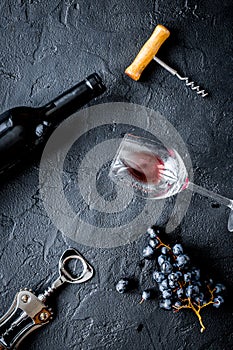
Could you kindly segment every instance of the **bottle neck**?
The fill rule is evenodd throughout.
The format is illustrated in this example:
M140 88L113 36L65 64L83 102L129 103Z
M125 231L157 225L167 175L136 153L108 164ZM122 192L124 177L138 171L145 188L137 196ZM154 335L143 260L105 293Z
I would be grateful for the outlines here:
M101 79L97 73L94 73L81 82L76 85L63 93L47 104L41 108L42 113L45 117L45 120L51 123L58 123L62 120L69 116L96 97L102 94L106 89Z

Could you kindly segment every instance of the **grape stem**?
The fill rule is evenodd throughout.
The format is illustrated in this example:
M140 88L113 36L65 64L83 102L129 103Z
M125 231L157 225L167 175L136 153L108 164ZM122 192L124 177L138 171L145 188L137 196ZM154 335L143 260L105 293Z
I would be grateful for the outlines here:
M174 308L174 312L178 312L181 309L185 308L189 308L194 311L194 312L197 316L200 324L201 326L201 332L202 334L205 330L206 329L203 323L202 318L200 314L202 308L206 307L211 304L214 304L214 300L213 302L214 296L213 292L214 294L215 289L211 290L210 286L208 286L208 290L210 294L210 300L204 304L202 305L200 305L200 301L197 305L196 303L192 302L191 298L181 299L181 300L184 304L180 306L177 306L173 305L172 307ZM157 249L161 247L166 247L168 250L172 252L172 251L171 247L163 243L159 237L157 235L156 239L158 240L159 244L156 248ZM186 283L182 284L183 283L179 282L179 287L182 288L183 288ZM140 302L140 305L144 300L143 298ZM174 254L172 254L174 259L176 258Z
M214 304L214 300L213 302L214 296L213 294L215 290L214 288L212 291L208 285L208 289L210 294L210 300L206 303L202 305L199 304L201 303L196 304L192 302L190 298L184 299L182 299L182 302L187 304L182 305L178 307L173 305L173 307L177 313L180 309L185 308L189 308L193 310L197 316L200 324L201 326L201 332L202 334L205 330L206 329L203 323L202 318L200 314L201 309L211 304Z
M155 248L157 249L163 246L164 247L165 247L169 250L171 250L171 247L163 243L159 237L157 235L156 239L159 241L159 245Z

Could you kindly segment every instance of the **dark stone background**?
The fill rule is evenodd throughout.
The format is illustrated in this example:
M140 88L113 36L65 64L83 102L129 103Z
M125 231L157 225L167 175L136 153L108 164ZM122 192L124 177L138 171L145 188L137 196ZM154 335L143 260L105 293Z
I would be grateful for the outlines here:
M233 122L231 110L232 73L231 69L232 29L232 8L230 0L193 0L189 1L167 0L109 1L59 0L1 0L0 5L0 75L1 111L17 105L38 106L45 103L93 71L98 71L104 78L109 91L95 103L117 101L134 102L160 111L175 126L186 143L193 161L196 183L233 198L232 182L233 152L232 143ZM136 293L122 296L115 292L114 285L122 275L136 275L145 287L149 279L146 268L141 272L140 265L143 237L132 244L114 249L95 249L79 245L60 234L47 217L39 196L38 181L38 171L39 161L35 161L2 184L0 204L1 255L0 285L1 314L6 311L20 287L33 287L35 291L42 291L57 274L57 263L62 250L71 245L80 250L96 268L96 276L88 283L80 286L66 286L56 298L55 307L57 312L55 321L26 340L22 349L123 349L157 349L170 350L193 349L230 350L233 346L232 303L232 235L226 231L228 209L222 206L215 208L212 201L194 195L189 210L176 232L168 235L168 240L180 240L187 248L187 252L202 269L227 286L228 294L224 307L218 310L207 308L203 313L207 328L205 334L200 334L197 319L191 311L185 311L175 314L159 310L157 300L138 305L140 296ZM123 74L124 70L158 22L166 25L171 31L171 36L157 55L175 68L191 77L210 92L210 97L203 100L156 64L151 64L140 83L135 83Z

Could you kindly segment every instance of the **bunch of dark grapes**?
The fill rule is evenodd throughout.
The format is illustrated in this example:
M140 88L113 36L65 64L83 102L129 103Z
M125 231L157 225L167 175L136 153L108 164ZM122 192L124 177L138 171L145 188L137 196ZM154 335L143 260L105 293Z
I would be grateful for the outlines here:
M160 238L161 230L157 227L151 227L147 230L148 240L148 244L143 250L143 255L144 259L155 260L157 268L153 273L153 279L157 284L160 294L160 300L159 305L162 309L169 310L173 310L177 312L182 309L190 309L194 311L198 318L201 328L202 333L205 329L200 313L202 309L210 305L216 308L220 307L224 300L221 294L225 290L225 286L222 284L214 284L212 279L203 280L199 269L191 265L189 256L185 254L181 244L176 244L171 247L163 243ZM153 288L146 290L142 292L142 301L151 299L154 295Z
M221 295L225 289L224 285L220 284L214 285L212 280L202 280L200 270L197 268L191 265L189 256L185 254L181 244L176 244L171 247L163 243L159 237L160 231L158 228L152 227L147 230L149 238L149 244L143 251L143 255L145 259L155 259L157 263L157 268L153 273L153 279L157 284L161 294L160 307L166 310L171 310L178 311L185 308L188 308L194 311L198 318L201 326L201 331L202 333L205 329L200 313L201 309L212 304L216 309L225 301Z

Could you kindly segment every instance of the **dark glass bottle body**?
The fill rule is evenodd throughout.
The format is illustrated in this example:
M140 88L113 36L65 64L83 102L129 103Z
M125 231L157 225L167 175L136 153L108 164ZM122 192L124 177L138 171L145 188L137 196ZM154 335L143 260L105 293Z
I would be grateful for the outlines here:
M94 98L102 94L106 89L102 82L102 81L98 74L94 73L81 82L65 92L44 106L39 108L23 107L17 107L9 110L0 115L0 174L5 172L19 162L27 158L27 154L45 143L54 129L61 121L69 116Z

